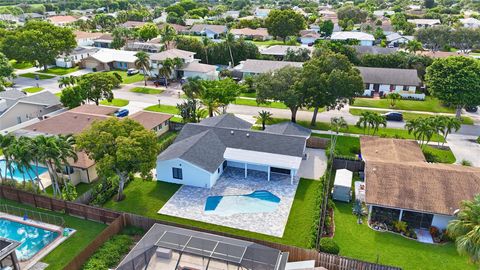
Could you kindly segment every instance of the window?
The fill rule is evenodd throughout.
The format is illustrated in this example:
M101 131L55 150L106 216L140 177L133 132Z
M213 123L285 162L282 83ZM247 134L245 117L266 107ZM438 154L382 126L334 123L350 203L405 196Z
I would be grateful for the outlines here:
M173 176L174 179L183 179L183 175L182 170L181 168L172 168Z
M271 167L270 169L272 173L286 174L288 175L292 172L288 169L285 169L281 168Z

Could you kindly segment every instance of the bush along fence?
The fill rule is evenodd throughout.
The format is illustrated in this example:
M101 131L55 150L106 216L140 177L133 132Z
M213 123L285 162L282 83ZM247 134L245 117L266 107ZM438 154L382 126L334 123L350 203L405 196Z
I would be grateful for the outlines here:
M119 233L127 225L138 227L147 231L156 223L204 232L238 239L253 242L283 251L289 253L289 261L315 260L317 267L321 266L331 270L349 270L353 269L372 270L401 270L401 268L381 265L344 257L301 248L297 247L240 236L188 226L171 222L153 219L130 213L120 213L112 210L60 200L24 191L8 186L0 185L0 198L6 199L32 206L58 212L63 212L70 215L90 220L110 224L107 228L102 231L92 243L73 259L65 269L79 270L93 253L106 241L114 235Z

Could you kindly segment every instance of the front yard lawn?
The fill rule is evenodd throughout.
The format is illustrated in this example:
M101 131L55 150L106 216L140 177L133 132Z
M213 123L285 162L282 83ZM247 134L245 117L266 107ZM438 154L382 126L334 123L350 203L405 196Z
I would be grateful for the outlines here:
M435 116L431 114L414 113L406 112L402 112L403 117L404 121L412 120L414 119L421 118L425 118ZM368 110L352 108L350 109L349 110L350 114L358 116L360 116L362 112L367 111L381 113L379 114L385 113L385 112L373 110ZM472 125L474 124L474 120L470 117L466 116L462 116L461 118L462 124L467 125ZM453 114L452 117L456 117Z
M24 91L28 93L36 93L43 90L45 88L41 87L28 87L30 88L25 88L21 90Z
M286 227L282 238L275 237L266 235L197 221L164 215L156 214L174 193L180 188L180 185L167 183L158 181L146 181L136 178L134 181L128 184L124 191L126 198L120 202L116 202L113 198L103 206L119 211L123 211L142 215L150 218L174 222L181 224L227 233L264 240L308 248L315 231L313 224L317 222L316 217L318 210L318 205L317 198L322 188L321 181L305 179L301 179L297 189Z
M156 94L160 94L164 92L164 90L160 89L151 88L145 87L136 87L129 90L132 92L146 94L150 94L154 95Z
M180 113L179 109L175 106L169 105L153 105L144 109L144 110L149 111L165 113L170 114L179 115Z
M445 106L436 98L427 96L424 101L412 100L399 100L396 105L395 109L400 110L421 111L443 113L453 113L455 112L454 108L450 108ZM364 107L382 108L386 109L390 109L390 101L387 99L360 98L359 98L355 98L353 106Z
M122 78L122 83L125 84L129 84L145 80L143 74L138 73L134 75L130 76L128 76L126 71L119 70L115 70L113 71L109 71L109 73L115 73L119 74Z
M3 199L1 199L0 203L4 203L10 205L50 214L57 216L63 217L65 221L65 227L72 228L77 230L74 234L56 248L40 261L49 264L46 270L61 270L76 256L92 242L102 230L106 228L105 224L90 221L60 213L41 209Z
M32 79L36 79L35 78L37 75L39 80L51 79L57 77L55 76L45 74L37 73L23 73L25 74L21 74L18 76Z
M100 101L100 104L103 105L113 106L117 107L121 107L125 106L129 104L129 101L124 99L114 98L110 103L108 100L104 100Z
M428 162L443 163L445 163L450 164L455 163L456 159L453 153L450 149L450 148L445 149L441 149L433 146L427 145L423 147L422 152L423 152L425 157Z
M18 62L15 60L10 60L9 62L11 63L13 68L16 69L23 69L32 68L33 66L33 64L28 62Z
M467 270L472 270L477 269L474 265L467 262L467 258L459 256L453 243L441 244L424 244L413 240L407 239L399 235L386 232L378 232L371 229L367 226L366 221L361 225L357 224L357 219L352 213L353 204L336 202L334 211L335 227L335 234L334 239L340 247L340 255L354 258L362 260L400 267L405 270L415 270L419 269L426 270L454 270L458 269Z
M233 104L240 105L252 106L261 107L273 108L284 109L289 109L283 103L274 101L270 103L266 104L258 104L255 99L250 99L238 97L233 103Z
M79 68L77 65L77 67L67 68L59 67L55 67L49 68L45 71L43 70L39 72L49 74L60 76L62 76L76 71L80 69Z

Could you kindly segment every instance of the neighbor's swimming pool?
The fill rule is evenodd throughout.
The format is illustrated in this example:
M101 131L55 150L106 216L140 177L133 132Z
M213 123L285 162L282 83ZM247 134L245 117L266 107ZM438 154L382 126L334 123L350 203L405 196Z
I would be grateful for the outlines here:
M18 164L14 163L13 161L11 165L12 169L12 173L13 179L19 181L23 181L23 177L25 174L25 180L29 181L27 180L35 179L36 175L35 170L36 172L36 166L32 165L30 169L26 169L24 173L20 171ZM7 178L11 178L10 174L10 170L6 170L6 162L3 158L0 162L1 175L4 177L6 172L6 174ZM47 167L38 166L38 170L39 176L47 171Z
M14 241L21 242L21 245L16 248L16 255L20 261L24 261L28 260L50 243L59 235L58 233L44 229L29 225L5 219L0 218L0 237L6 238Z
M251 213L272 212L276 210L280 202L280 198L268 191L264 190L257 190L252 193L243 195L215 196L208 197L206 202L205 209L206 212L223 216L228 216L241 213Z

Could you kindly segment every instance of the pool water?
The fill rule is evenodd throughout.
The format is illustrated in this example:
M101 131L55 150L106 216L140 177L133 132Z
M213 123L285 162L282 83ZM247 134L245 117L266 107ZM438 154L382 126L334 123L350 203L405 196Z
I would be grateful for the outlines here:
M280 201L280 198L268 191L264 190L258 190L252 193L243 195L217 196L212 196L208 197L205 206L206 213L216 214L222 216L230 216L236 214L255 213L274 212L277 208Z
M14 241L21 242L21 245L16 248L16 255L20 261L24 261L28 260L50 243L58 236L58 232L53 232L48 230L5 219L0 219L0 237L6 238Z
M11 163L13 179L19 181L23 181L23 177L25 174L25 180L29 181L27 180L35 179L36 175L36 166L32 165L30 169L23 169L24 173L23 173L19 170L19 166L17 163L13 162ZM6 172L6 174L7 178L11 178L10 174L10 170L6 170L6 161L4 160L0 160L0 164L1 174L4 178ZM39 176L47 171L47 167L38 166L38 170Z

